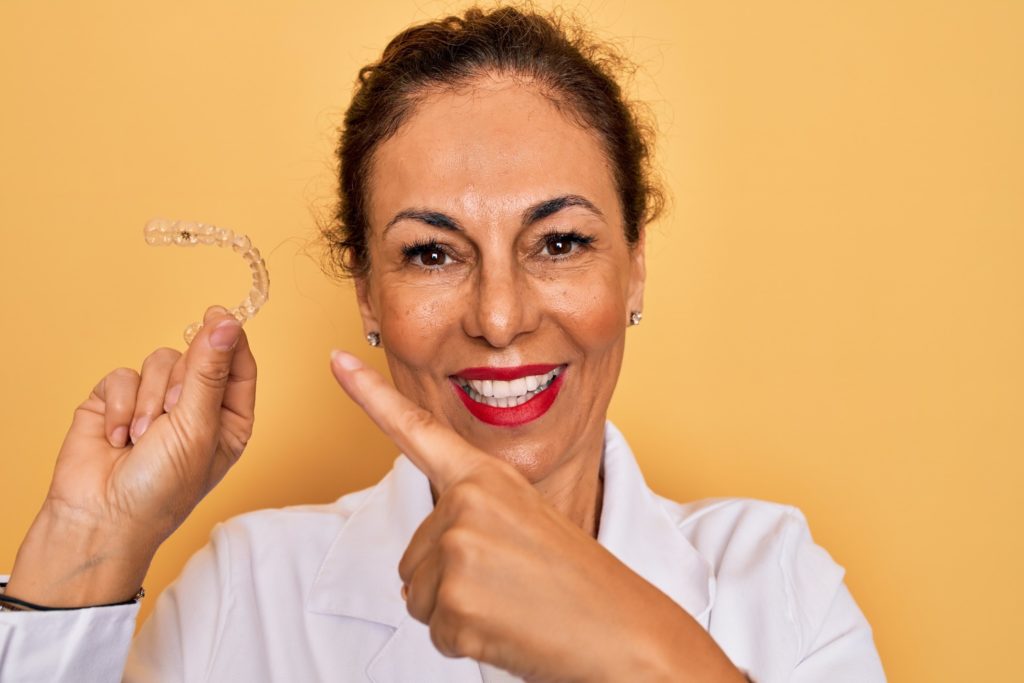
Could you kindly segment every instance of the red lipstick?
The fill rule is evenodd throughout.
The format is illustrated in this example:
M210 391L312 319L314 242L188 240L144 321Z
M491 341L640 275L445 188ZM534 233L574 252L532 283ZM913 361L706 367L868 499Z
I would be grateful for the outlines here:
M548 387L521 405L505 408L492 406L485 403L475 401L462 387L454 375L450 379L451 385L470 413L481 421L495 426L508 427L516 427L537 419L546 413L554 402L562 385L567 368L564 368ZM510 368L468 368L459 372L457 376L464 379L509 381L532 375L542 375L562 366L556 365L533 365Z

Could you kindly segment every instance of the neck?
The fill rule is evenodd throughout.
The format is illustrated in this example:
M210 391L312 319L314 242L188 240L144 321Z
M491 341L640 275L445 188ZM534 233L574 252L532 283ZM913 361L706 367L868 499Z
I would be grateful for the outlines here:
M546 501L592 537L596 538L599 528L603 498L602 443L594 456L583 458L578 462L568 463L546 479L533 484Z

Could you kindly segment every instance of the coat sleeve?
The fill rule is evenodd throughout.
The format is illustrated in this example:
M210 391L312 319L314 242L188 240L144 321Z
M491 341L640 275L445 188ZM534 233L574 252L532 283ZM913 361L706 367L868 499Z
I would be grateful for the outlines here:
M797 624L799 655L789 683L816 683L823 680L832 683L885 683L886 679L873 639L872 629L843 581L844 573L825 551L813 541L805 518L799 510L790 507L790 522L781 559L787 586L791 616Z
M120 680L131 641L139 608L138 603L129 605L43 612L0 612L0 683L68 683L86 681L101 683L115 683Z
M52 612L0 612L0 683L118 683L165 683L206 681L208 668L219 643L230 599L229 586L229 540L222 524L218 524L212 532L210 542L189 559L179 577L159 595L153 612L132 641L139 604Z

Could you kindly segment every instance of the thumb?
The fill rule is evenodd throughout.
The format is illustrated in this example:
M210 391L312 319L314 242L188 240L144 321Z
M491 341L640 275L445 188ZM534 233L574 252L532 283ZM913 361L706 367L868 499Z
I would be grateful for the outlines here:
M186 352L184 376L182 382L181 394L174 411L190 435L208 434L214 437L219 427L221 407L231 371L232 362L241 332L241 324L221 307L210 307L204 319L204 326L196 336Z

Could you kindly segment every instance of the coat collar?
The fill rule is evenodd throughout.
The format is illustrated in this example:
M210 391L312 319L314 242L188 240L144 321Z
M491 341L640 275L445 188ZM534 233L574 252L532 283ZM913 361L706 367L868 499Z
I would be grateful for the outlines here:
M427 627L411 618L400 595L401 582L396 569L414 532L434 507L427 478L403 454L396 459L392 469L352 513L331 544L319 568L306 603L309 611L366 620L396 628L394 635L369 665L368 672L378 682L410 680L481 681L479 667L471 661L443 658L432 645ZM711 567L683 535L644 480L632 452L622 435L609 421L606 425L603 461L604 493L598 541L630 568L667 595L707 628L715 585Z
M604 491L598 541L628 567L671 598L707 629L715 591L715 580L711 565L690 543L665 509L657 496L648 488L634 456L625 439L615 426L608 422L605 429L605 447L603 461Z

